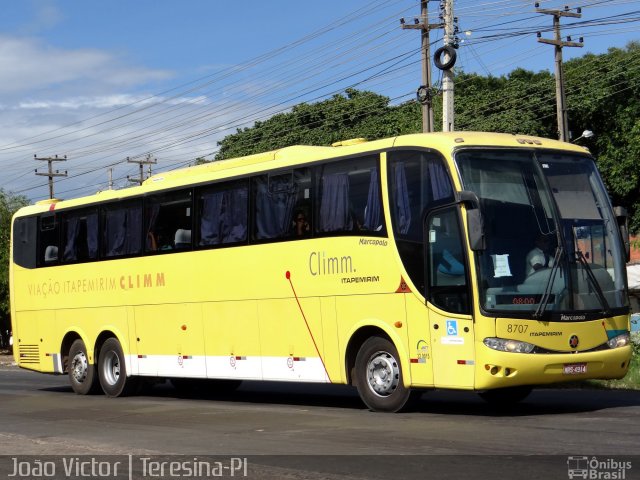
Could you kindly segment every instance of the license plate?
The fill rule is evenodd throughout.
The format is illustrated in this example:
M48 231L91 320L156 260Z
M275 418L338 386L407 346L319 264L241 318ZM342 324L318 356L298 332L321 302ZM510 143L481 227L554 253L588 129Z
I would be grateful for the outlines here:
M583 374L587 372L587 364L585 363L577 363L573 364L564 364L563 370L563 374L568 375L570 375Z

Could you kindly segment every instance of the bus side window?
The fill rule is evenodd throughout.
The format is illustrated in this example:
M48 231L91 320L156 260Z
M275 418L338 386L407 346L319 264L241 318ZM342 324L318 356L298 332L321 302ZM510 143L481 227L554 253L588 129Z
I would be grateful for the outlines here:
M39 221L38 250L38 264L41 266L46 266L58 263L59 255L58 256L59 238L58 217L54 214L40 216Z
M200 190L197 195L198 223L199 227L197 245L201 247L208 247L225 244L236 244L246 242L248 227L248 186L246 182L219 184Z
M102 255L107 258L139 254L142 248L141 228L142 222L142 209L140 199L130 203L113 207L108 206L104 209L102 219Z
M427 222L428 248L428 258L427 267L429 274L428 298L436 306L446 311L454 313L469 313L469 305L464 252L461 233L458 220L458 214L455 206L434 212L429 217Z
M37 265L37 217L16 218L13 229L13 260L16 264L25 268L35 268Z
M356 159L329 163L319 167L318 182L318 192L316 232L321 233L334 233L365 232L378 235L385 234L382 207L378 161L378 156L370 156Z
M301 168L294 170L294 181L297 186L297 190L291 223L291 227L290 236L294 239L306 238L311 236L313 219L311 203L312 201L312 189L311 168Z
M98 258L98 213L95 211L83 212L70 212L63 215L63 235L62 239L64 244L62 252L62 262L67 263L82 261L94 260Z
M293 217L295 204L298 192L298 186L292 171L279 173L259 175L252 179L253 204L253 239L258 240L281 239L289 236L291 229L291 221Z
M192 208L191 195L191 190L182 191L159 194L148 197L145 202L145 251L149 253L171 251L177 249L191 249L191 233L192 225L191 212Z

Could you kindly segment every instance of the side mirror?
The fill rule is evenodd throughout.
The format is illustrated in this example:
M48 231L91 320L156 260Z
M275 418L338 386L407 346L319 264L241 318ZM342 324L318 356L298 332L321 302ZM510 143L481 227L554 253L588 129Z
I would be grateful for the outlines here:
M468 208L473 209L479 209L480 203L478 196L473 191L464 190L456 193L456 201L459 203L465 204Z
M616 218L622 241L624 250L626 255L626 262L630 262L630 240L628 224L628 215L627 210L623 207L617 206L619 207L614 207L614 214Z
M478 197L474 192L465 190L464 191L458 192L456 197L458 202L465 205L467 209L467 216L468 236L470 248L474 251L484 251L486 248L484 232L483 216L480 207L480 202Z
M471 210L467 210L467 217L468 233L470 248L474 251L483 251L486 249L484 231L483 218L480 209L473 209Z

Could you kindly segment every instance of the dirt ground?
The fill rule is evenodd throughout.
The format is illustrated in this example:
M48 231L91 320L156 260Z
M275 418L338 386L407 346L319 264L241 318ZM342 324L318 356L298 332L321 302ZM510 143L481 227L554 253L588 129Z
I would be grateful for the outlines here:
M4 349L0 349L0 366L10 366L15 365L15 362L12 353L8 350Z

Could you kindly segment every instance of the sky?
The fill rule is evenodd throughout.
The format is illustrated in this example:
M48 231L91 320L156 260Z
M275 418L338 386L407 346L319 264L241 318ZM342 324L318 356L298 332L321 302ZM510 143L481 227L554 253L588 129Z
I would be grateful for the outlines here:
M54 163L54 168L68 173L55 179L56 198L72 198L107 189L110 168L116 189L132 185L127 176L136 177L138 167L126 159L155 158L154 172L185 167L199 157L214 158L219 139L303 102L317 102L352 88L365 89L390 97L392 105L412 100L421 81L420 36L416 30L401 30L400 17L410 24L420 13L419 0L325 0L321 2L282 0L237 2L229 0L112 0L107 2L60 0L22 0L4 3L0 21L0 188L35 200L48 199L47 177L34 175L45 172L47 163L33 159L58 156L67 160ZM553 47L537 42L536 31L551 39L552 16L535 13L534 2L510 0L454 0L454 14L458 19L460 44L456 68L485 75L506 75L516 68L553 71ZM640 0L587 0L579 2L539 1L541 9L582 8L582 19L562 18L563 36L584 37L584 48L563 48L564 60L590 53L598 54L639 39ZM429 23L439 23L439 1L429 1ZM431 33L431 53L442 44L442 30ZM442 74L434 68L433 81L438 87Z

